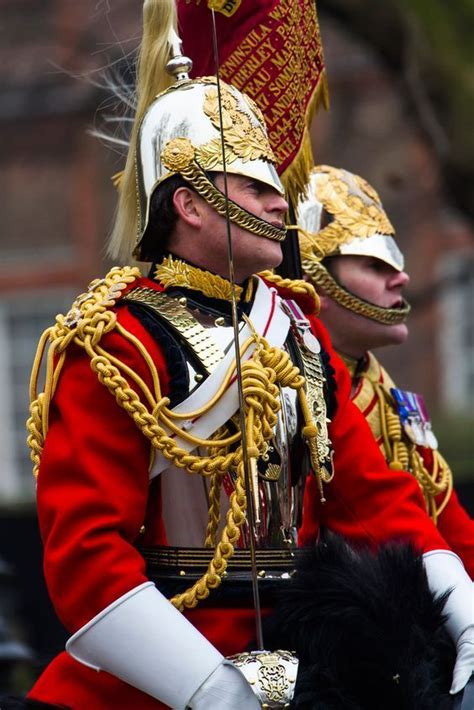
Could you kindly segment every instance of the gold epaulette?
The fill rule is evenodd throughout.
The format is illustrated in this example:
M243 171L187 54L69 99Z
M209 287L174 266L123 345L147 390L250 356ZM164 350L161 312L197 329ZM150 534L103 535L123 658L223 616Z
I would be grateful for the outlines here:
M45 438L48 428L49 407L57 385L64 362L68 346L72 342L86 350L92 359L98 351L100 339L117 326L116 315L111 309L127 287L141 276L139 269L130 267L115 267L104 278L92 281L87 291L76 299L66 316L61 314L57 316L55 324L44 331L40 339L34 361L30 381L30 417L26 423L28 434L27 442L30 448L30 454L33 464L33 475L37 476ZM44 390L38 395L38 378L46 348L47 352Z
M304 296L310 299L313 305L313 312L318 314L320 307L320 299L313 285L312 284L301 279L294 279L284 278L270 270L266 270L259 273L262 278L280 288L291 290L296 296Z

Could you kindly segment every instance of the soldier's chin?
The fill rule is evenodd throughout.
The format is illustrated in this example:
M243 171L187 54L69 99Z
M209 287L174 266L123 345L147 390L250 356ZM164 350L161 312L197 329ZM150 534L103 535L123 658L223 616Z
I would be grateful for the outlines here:
M407 340L409 332L408 327L406 323L402 323L398 324L388 325L383 326L385 340L387 345L401 345Z

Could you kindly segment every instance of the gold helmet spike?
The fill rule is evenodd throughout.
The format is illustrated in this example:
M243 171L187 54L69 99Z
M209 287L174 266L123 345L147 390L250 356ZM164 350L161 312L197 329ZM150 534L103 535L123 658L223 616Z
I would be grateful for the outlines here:
M323 262L328 257L339 255L371 256L383 261L400 273L404 267L404 258L394 238L394 229L384 210L379 196L373 187L359 176L342 169L322 165L313 167L306 193L297 206L297 227L300 233L299 239L302 267L306 275L336 301L350 310L382 323L393 324L405 321L411 307L405 301L401 308L384 308L364 301L342 287L329 272Z

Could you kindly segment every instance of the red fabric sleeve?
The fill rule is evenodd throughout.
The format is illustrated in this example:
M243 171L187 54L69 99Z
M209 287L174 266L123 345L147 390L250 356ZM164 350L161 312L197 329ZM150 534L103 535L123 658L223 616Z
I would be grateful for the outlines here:
M335 371L337 404L337 411L328 429L335 452L334 463L335 475L331 483L325 486L326 503L321 505L314 476L310 478L305 497L304 517L300 540L303 544L309 544L316 528L315 522L318 518L321 524L356 543L375 545L388 540L399 540L410 541L422 551L448 548L446 542L423 509L422 493L415 479L409 473L390 471L363 416L350 399L351 383L346 367L332 349L327 332L320 322L314 319L313 324L316 334L325 350L329 353L331 364Z
M50 411L50 420L39 472L38 485L38 514L45 551L45 576L53 603L64 625L73 633L114 600L146 580L143 559L133 546L145 517L149 487L150 446L129 415L119 405L91 369L88 355L76 346L70 346ZM136 349L115 331L101 340L102 347L147 379L147 369ZM155 361L165 393L167 387L165 363L155 342L140 324L124 307L119 312L119 320L125 328L137 335Z
M461 558L468 573L473 580L474 578L474 521L469 515L460 502L454 489L446 506L438 519L438 529L452 549Z

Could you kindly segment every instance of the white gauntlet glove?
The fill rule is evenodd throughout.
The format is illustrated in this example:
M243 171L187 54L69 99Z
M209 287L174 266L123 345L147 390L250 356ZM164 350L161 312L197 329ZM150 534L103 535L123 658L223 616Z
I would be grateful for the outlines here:
M259 710L261 705L243 674L228 661L224 661L209 677L192 697L189 703L190 710Z
M429 585L432 592L440 595L452 589L444 610L447 616L446 627L456 646L457 656L450 693L455 694L461 691L466 685L474 671L474 596L472 583L459 557L450 551L436 550L425 554L423 557Z

